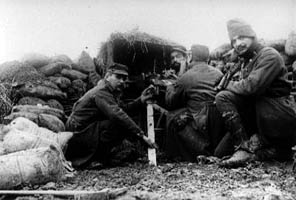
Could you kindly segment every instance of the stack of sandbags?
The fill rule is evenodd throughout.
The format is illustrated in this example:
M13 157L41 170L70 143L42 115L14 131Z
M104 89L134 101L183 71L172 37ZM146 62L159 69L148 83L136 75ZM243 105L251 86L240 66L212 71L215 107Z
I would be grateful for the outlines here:
M12 108L11 113L11 114L5 117L6 123L10 122L18 117L23 117L28 119L36 123L40 126L46 128L55 132L60 132L65 131L65 127L64 122L66 121L66 117L64 111L60 109L52 108L46 105L42 105L38 104L39 105L17 105Z
M73 170L70 163L65 160L62 150L64 150L69 139L73 136L73 132L67 132L55 133L44 128L38 127L38 125L31 121L25 118L17 118L7 125L1 125L0 130L0 189L10 189L16 186L31 184L41 184L50 181L57 181L64 177L67 172L73 172Z
M11 121L12 122L7 125L2 126L0 132L0 155L3 155L23 150L31 149L35 148L46 147L53 145L59 149L64 150L69 140L74 134L71 132L62 132L56 133L45 128L39 126L31 120L21 117L19 117Z
M55 56L51 58L49 58L49 62L45 65L38 67L37 71L47 78L57 86L60 91L66 94L67 98L64 98L59 95L58 98L53 98L60 102L67 116L71 113L73 105L86 91L94 86L93 78L89 77L97 77L95 70L95 66L93 60L89 55L89 54L83 51L77 61L73 62L68 56L64 55ZM56 105L56 103L53 104Z
M21 99L19 105L35 105L39 104L43 105L47 105L54 108L59 109L64 111L63 103L68 100L67 90L71 85L71 81L69 78L62 76L62 71L67 70L71 70L73 62L68 56L64 55L59 55L48 58L48 62L44 62L44 65L38 65L38 68L34 66L37 71L44 76L47 81L41 85L37 88L31 84L27 84L20 89L21 94L26 93L26 94L31 93L29 98ZM34 88L34 91L30 90L30 88ZM27 60L23 62L29 63ZM22 96L28 97L28 95L24 95ZM46 102L41 102L40 99L44 101ZM40 92L43 91L43 93ZM34 95L31 94L34 93Z
M9 93L10 93L9 97L12 105L35 105L39 104L43 105L47 105L54 108L63 110L62 105L57 101L62 100L67 98L67 95L61 91L57 85L48 79L36 69L28 64L30 62L23 62L13 61L11 62L7 62L0 65L0 83L6 84L11 86ZM36 66L41 67L43 66L39 66L47 62L32 62Z
M1 122L3 122L3 116L8 114L11 110L12 106L18 104L23 103L27 104L34 105L35 102L30 100L30 98L38 98L38 103L42 102L41 105L55 105L51 99L55 99L62 98L66 99L66 94L62 93L55 84L48 80L33 67L23 63L17 61L7 62L0 65L0 85L9 85L8 89L5 90L4 87L1 87L1 104L4 106L1 106ZM50 99L49 103L46 102Z
M63 75L71 80L71 86L68 88L67 93L68 97L67 102L64 103L65 111L66 114L70 114L74 103L82 96L83 96L86 91L95 86L100 79L101 77L96 73L94 61L86 51L82 51L80 55L71 66L72 66L72 70L70 71L66 71L66 70L62 73Z

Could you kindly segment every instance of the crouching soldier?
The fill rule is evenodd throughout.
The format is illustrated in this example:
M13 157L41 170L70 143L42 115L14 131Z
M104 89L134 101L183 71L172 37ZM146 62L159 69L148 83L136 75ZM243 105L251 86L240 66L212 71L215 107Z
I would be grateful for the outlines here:
M263 47L258 43L256 35L251 26L242 20L238 19L228 21L227 26L231 44L240 57L244 60L241 69L241 79L238 81L230 81L226 88L217 94L216 99L216 104L218 109L221 113L225 120L226 126L231 135L233 144L235 147L235 152L229 159L225 160L221 163L222 166L231 167L239 166L245 164L248 160L255 159L282 159L291 153L291 147L295 145L296 131L296 109L294 100L290 97L291 85L287 79L287 72L283 60L280 55L275 49L268 47ZM258 133L256 137L252 136L250 141L249 137L255 133Z
M175 85L168 86L166 94L166 104L168 109L170 110L167 121L167 132L165 149L169 157L189 161L196 161L196 157L199 155L213 155L216 147L223 136L223 122L221 117L214 104L216 92L215 87L216 83L220 80L223 75L219 70L207 64L209 57L209 51L208 47L201 45L194 45L191 47L192 61L188 66L189 70L179 77L179 78Z
M145 90L139 98L129 104L121 105L119 99L128 76L128 68L124 65L116 63L109 67L104 79L98 82L97 86L88 91L88 92L75 103L71 114L66 124L66 129L74 132L74 136L69 142L66 154L66 158L71 161L74 167L85 167L93 161L98 161L104 165L108 165L110 161L110 155L111 149L122 142L124 138L129 139L138 138L144 141L148 146L152 148L156 147L155 143L146 137L143 131L128 115L126 112L141 108L146 101L153 96Z

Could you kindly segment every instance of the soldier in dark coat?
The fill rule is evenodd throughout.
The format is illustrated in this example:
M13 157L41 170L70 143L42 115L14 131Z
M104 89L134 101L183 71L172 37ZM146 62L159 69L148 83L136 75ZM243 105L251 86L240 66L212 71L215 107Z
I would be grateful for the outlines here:
M167 87L166 98L166 105L169 110L166 141L166 152L170 157L188 161L196 161L196 157L199 155L212 155L216 146L223 135L221 125L223 125L222 119L213 103L215 99L216 92L214 88L216 83L220 80L223 74L218 70L207 64L209 57L209 51L208 47L201 45L193 45L191 49L192 53L192 62L188 65L189 70L184 73L174 85Z
M217 107L224 117L227 129L231 133L233 145L235 146L235 152L229 159L222 161L221 166L233 167L245 164L248 160L255 159L270 159L283 158L284 155L288 155L291 150L291 146L295 144L296 126L295 102L290 95L291 88L291 84L287 79L287 71L284 65L284 61L280 55L275 49L268 47L263 47L259 44L255 33L250 25L240 19L235 19L228 21L227 26L231 44L240 57L244 60L240 72L241 79L238 81L230 81L227 87L216 96L216 101Z
M145 136L143 131L129 116L126 112L137 109L141 109L145 102L147 100L153 96L146 91L145 90L139 98L128 104L120 104L120 96L128 75L128 68L124 65L116 63L109 67L104 79L98 82L97 86L90 90L75 103L70 116L66 124L66 129L74 132L74 136L69 142L66 154L67 159L71 161L74 167L84 167L93 161L97 161L107 165L110 160L109 156L111 149L122 142L125 138L130 139L137 138L141 139L148 144L152 148L157 146Z

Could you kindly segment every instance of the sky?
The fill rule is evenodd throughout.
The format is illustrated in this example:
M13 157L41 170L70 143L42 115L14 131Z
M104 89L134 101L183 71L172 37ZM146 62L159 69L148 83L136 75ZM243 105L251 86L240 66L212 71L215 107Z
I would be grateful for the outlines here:
M84 49L94 58L97 54L102 42L106 41L112 32L127 32L135 29L182 44L188 48L193 44L200 44L207 45L211 50L224 43L229 42L226 26L228 20L234 18L241 18L251 24L258 37L268 40L285 39L292 30L296 31L296 0L0 0L0 63L20 59L28 53L36 53L51 56L65 54L75 61Z

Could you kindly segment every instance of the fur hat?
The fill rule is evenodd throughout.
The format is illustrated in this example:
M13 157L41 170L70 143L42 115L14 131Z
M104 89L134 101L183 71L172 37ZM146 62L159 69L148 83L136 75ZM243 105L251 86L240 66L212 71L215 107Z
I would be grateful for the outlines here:
M209 49L208 47L203 45L196 44L191 46L192 57L192 61L208 61L209 57Z
M117 74L125 75L128 76L128 67L125 65L117 63L113 63L110 67L109 65L108 72L109 72Z
M241 19L235 18L237 19L232 19L227 22L227 27L228 33L230 40L233 40L234 37L239 36L243 36L252 37L256 38L256 34L250 25Z

